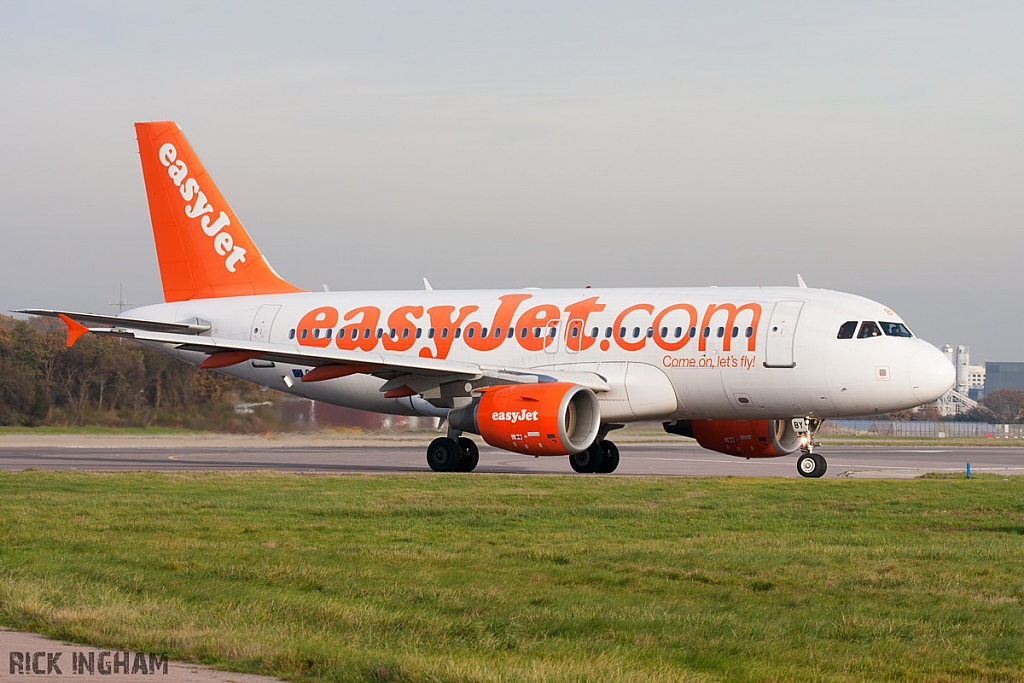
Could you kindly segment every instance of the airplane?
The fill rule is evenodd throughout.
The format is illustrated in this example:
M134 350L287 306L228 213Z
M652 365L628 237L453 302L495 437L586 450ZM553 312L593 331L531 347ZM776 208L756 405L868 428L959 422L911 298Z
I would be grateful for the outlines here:
M619 451L608 434L634 421L661 421L667 433L691 437L707 449L746 459L798 455L797 472L804 477L822 477L828 464L816 449L815 434L824 419L888 413L934 401L953 386L956 371L941 351L915 336L896 312L875 301L845 293L801 286L601 289L437 290L405 291L308 292L283 280L262 255L173 121L135 124L165 303L135 308L115 316L46 309L21 309L19 313L58 317L68 326L68 346L87 333L132 339L190 363L308 399L379 413L439 417L448 431L427 446L429 468L439 472L473 471L479 461L479 448L465 433L476 434L491 446L528 456L564 456L578 473L611 473L619 465Z

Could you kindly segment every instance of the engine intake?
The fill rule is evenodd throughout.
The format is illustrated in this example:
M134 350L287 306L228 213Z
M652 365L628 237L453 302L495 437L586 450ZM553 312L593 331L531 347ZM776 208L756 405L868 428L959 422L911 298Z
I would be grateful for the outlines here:
M569 455L586 450L596 439L600 425L600 407L595 394L587 387L563 382L519 385L504 385L484 388L479 398L469 405L449 411L448 420L452 428L481 435L488 444L506 450L533 455Z
M694 438L704 448L735 456L751 458L756 457L778 457L791 454L801 447L805 436L797 432L791 420L785 419L773 419L769 420L682 420L663 423L666 432Z

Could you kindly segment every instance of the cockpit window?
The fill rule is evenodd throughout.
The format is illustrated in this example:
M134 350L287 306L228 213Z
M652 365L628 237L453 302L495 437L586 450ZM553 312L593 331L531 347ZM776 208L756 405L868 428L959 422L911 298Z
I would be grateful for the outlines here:
M841 325L837 337L839 339L852 339L856 331L858 321L847 321Z
M882 336L882 333L874 321L864 321L861 326L858 335L857 335L859 339Z
M880 325L883 332L886 336L903 337L911 337L913 336L909 329L902 323L894 322L881 322Z

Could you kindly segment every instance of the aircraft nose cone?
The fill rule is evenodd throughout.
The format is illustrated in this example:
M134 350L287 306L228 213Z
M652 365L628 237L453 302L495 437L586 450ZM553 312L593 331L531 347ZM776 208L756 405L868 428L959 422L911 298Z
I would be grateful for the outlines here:
M934 347L929 347L918 352L911 358L910 375L913 393L923 404L936 400L952 388L955 382L955 369L943 353Z

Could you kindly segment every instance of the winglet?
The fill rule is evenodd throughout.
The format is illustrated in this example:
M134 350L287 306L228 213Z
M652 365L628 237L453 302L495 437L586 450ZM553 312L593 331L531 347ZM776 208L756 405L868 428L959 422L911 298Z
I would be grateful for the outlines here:
M78 339L89 332L88 328L63 314L59 314L59 318L65 323L68 329L67 338L67 346L70 347L74 345Z

